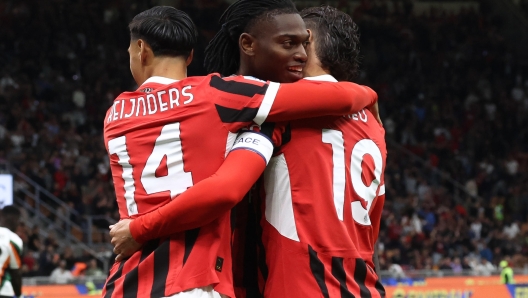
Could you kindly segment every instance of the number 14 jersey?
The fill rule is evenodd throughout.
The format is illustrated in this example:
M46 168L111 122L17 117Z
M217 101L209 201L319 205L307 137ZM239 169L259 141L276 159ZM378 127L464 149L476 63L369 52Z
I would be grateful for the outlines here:
M266 118L268 109L258 109L265 104L272 106L279 85L240 77L221 78L218 74L201 77L192 77L179 81L153 76L134 92L125 92L116 99L106 115L104 126L104 139L108 151L117 201L121 218L134 218L166 204L174 197L200 181L214 174L222 163L233 144L239 130L253 123L257 117ZM233 297L230 250L230 213L226 213L199 228L175 234L165 238L152 240L144 244L141 250L125 261L114 263L103 291L103 298L142 297L165 297L185 290L212 285L217 292Z
M384 198L384 171L387 152L384 137L384 130L368 110L363 110L356 114L343 116L293 121L286 124L277 124L273 131L273 139L276 144L282 144L269 163L263 178L262 195L262 217L261 221L263 248L266 262L260 262L261 276L264 280L264 297L383 297L384 291L373 269L372 258L377 237ZM263 133L272 129L265 124L262 128ZM320 80L332 80L331 76L322 76Z

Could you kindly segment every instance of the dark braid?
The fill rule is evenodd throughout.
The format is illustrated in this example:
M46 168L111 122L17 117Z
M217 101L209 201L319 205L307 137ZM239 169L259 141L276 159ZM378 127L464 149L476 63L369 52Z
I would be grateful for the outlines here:
M232 75L239 70L240 56L238 41L241 34L248 31L263 17L272 17L279 14L299 13L291 0L239 0L229 6L220 19L222 26L220 30L210 42L205 50L205 57L204 66L209 73L217 72L224 76Z

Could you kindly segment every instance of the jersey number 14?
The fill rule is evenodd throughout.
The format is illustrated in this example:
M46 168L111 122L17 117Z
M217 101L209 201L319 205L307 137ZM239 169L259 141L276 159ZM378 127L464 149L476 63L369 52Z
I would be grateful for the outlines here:
M141 175L141 183L147 194L152 194L166 191L170 191L171 198L184 191L193 184L192 173L184 171L183 156L182 146L180 136L180 122L165 125L155 142L153 150L147 160ZM134 215L138 213L137 205L134 197L135 189L135 183L133 175L133 167L130 163L130 157L127 148L125 135L108 141L109 154L117 154L122 170L122 177L124 181L125 197L129 216ZM161 162L166 155L167 159L167 165L168 175L161 177L156 177L155 173Z

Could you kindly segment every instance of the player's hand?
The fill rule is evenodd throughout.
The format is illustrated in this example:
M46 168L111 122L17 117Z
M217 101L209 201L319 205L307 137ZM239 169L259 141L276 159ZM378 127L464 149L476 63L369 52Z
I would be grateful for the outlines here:
M113 225L111 225L110 228L111 243L114 247L114 253L117 253L116 261L121 261L129 257L134 253L140 249L142 245L134 240L131 234L130 229L130 225L131 219L124 219Z
M379 109L378 102L376 102L376 103L369 107L369 111L373 114L375 118L382 127L383 125L383 124L379 114Z

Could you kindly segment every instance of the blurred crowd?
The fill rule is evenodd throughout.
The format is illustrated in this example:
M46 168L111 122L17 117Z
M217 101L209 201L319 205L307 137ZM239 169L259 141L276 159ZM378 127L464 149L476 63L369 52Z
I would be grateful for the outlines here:
M386 170L387 199L379 241L381 267L386 269L395 264L407 269L475 270L480 273L506 258L514 268L527 266L528 244L528 118L528 71L509 50L500 33L500 22L487 16L486 8L450 13L436 9L417 15L412 13L412 1L364 1L352 10L341 0L339 7L351 14L361 29L362 61L359 82L373 87L379 94L381 112L386 130L389 153ZM0 162L7 161L79 213L70 219L80 224L85 216L100 215L117 220L118 216L108 160L102 138L103 117L113 100L120 92L136 88L128 67L128 23L134 15L159 2L155 1L86 1L49 0L47 5L35 5L30 1L0 1L0 59L5 62L0 64ZM74 256L72 249L61 248L52 232L43 237L37 227L21 226L20 233L27 247L24 263L26 276L77 274L80 262L86 266L83 272L101 267L87 255ZM203 50L218 28L217 21L228 4L222 0L180 1L162 1L187 11L199 27L200 41L188 75L203 74ZM23 180L15 179L16 198L31 205L35 202L22 192L31 187ZM95 223L100 229L107 229L108 222ZM44 196L43 200L53 205L52 201Z
M363 70L358 81L371 86L378 92L389 146L386 173L387 197L380 236L381 266L387 268L393 264L412 269L474 270L480 274L505 259L514 267L527 267L528 239L528 135L528 68L512 55L500 33L500 20L487 17L487 7L481 6L480 11L465 9L456 14L434 9L422 15L413 15L403 2L380 2L376 5L364 0L361 6L350 12L360 27L362 38ZM426 162L418 162L408 156L409 152Z
M512 0L514 4L518 5L525 13L526 14L528 14L528 0Z
M46 237L43 236L38 225L35 225L31 228L22 221L16 234L20 235L24 243L24 248L21 271L24 277L36 277L49 276L51 283L64 284L89 278L100 280L106 277L107 273L102 270L103 264L88 253L76 254L70 245L62 247L59 245L60 241L53 232L48 232Z

